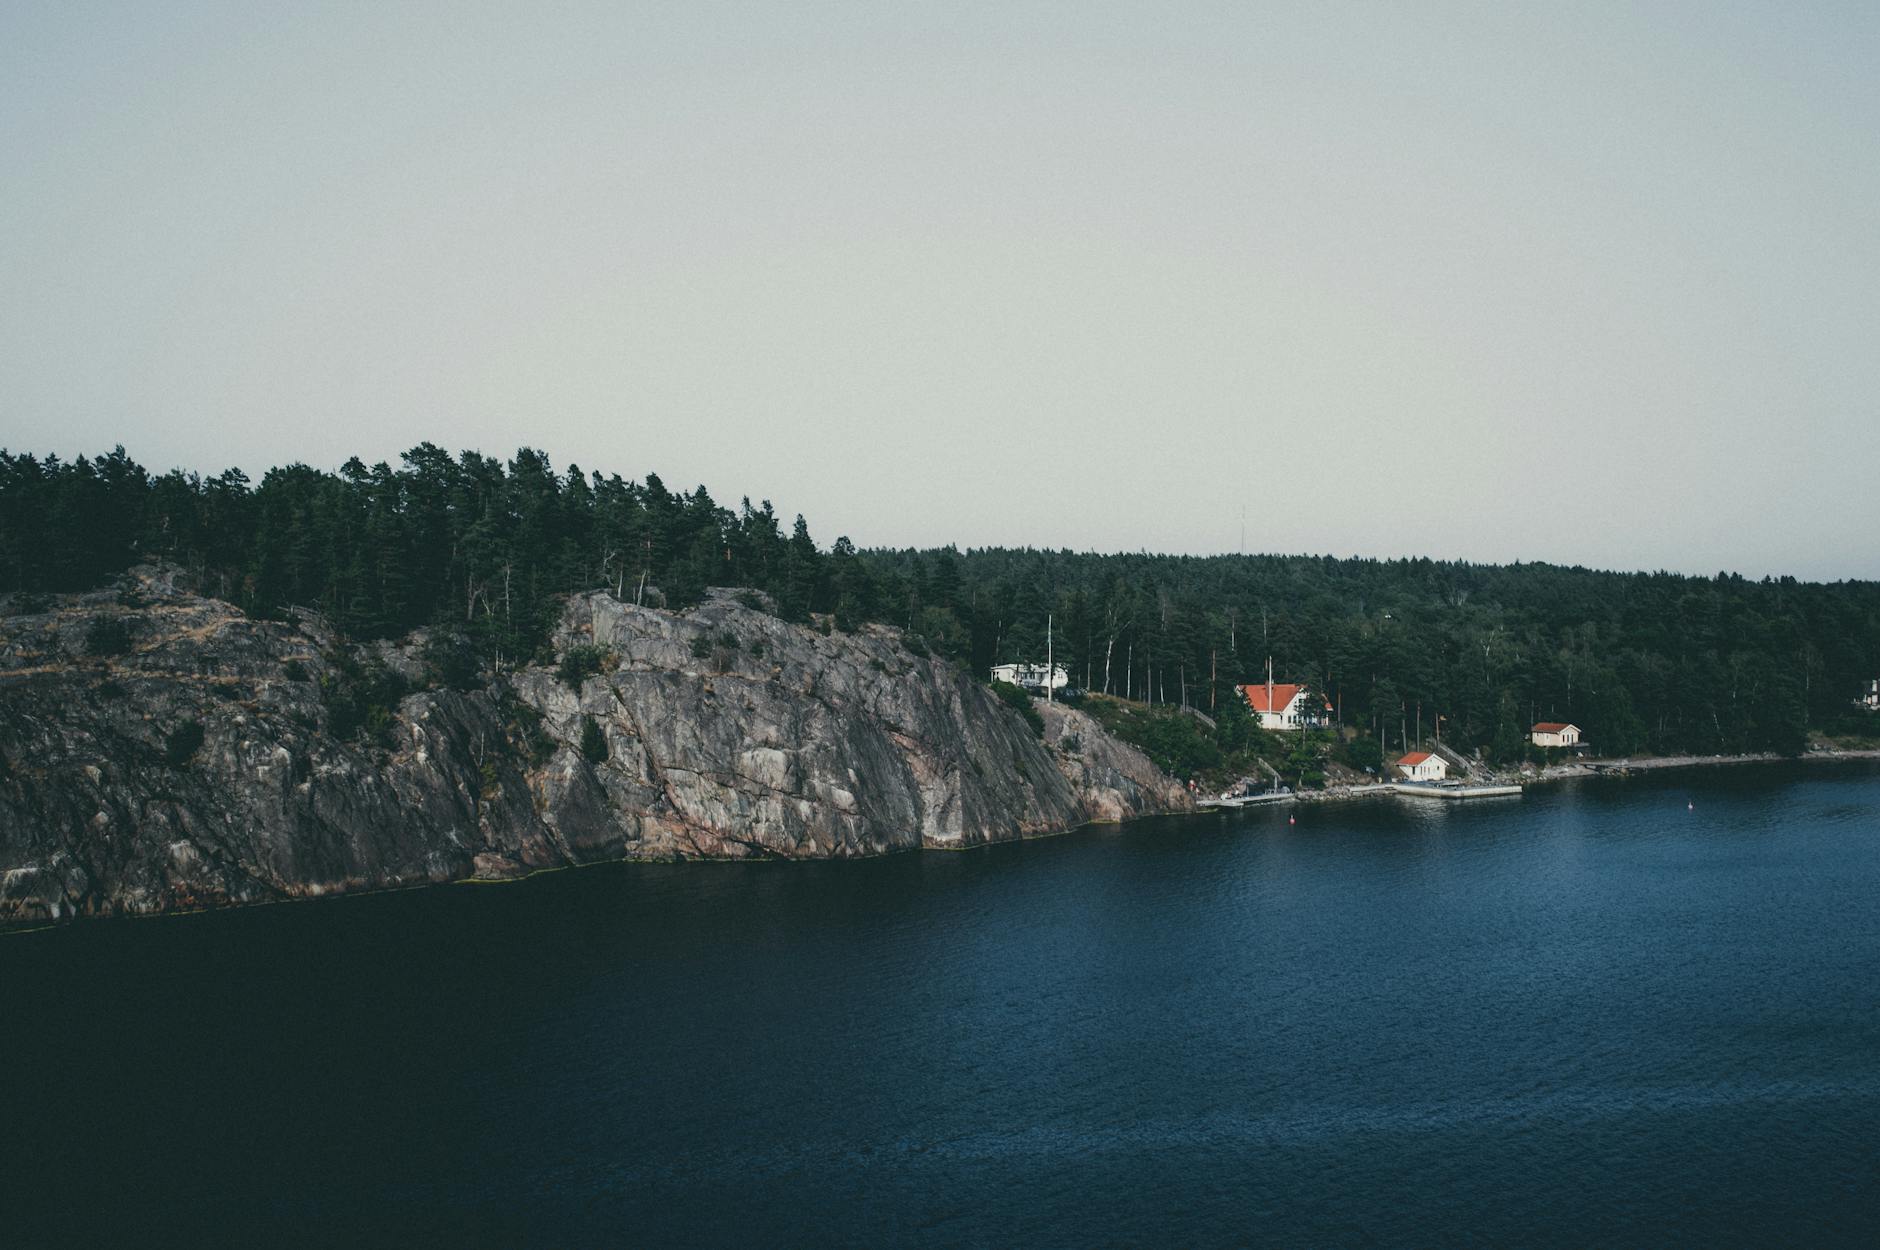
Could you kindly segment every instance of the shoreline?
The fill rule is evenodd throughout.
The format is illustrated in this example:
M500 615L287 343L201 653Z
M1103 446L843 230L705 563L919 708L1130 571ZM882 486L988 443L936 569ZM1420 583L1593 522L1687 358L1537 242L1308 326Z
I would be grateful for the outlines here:
M1790 763L1880 761L1880 748L1813 750L1792 756L1769 752L1711 756L1684 756L1640 757L1551 765L1534 772L1486 772L1471 777L1468 784L1535 786L1588 778L1623 778L1637 773L1699 768ZM1310 803L1349 801L1387 797L1383 787L1390 783L1380 781L1356 785L1345 785L1294 793L1294 801Z
M1767 752L1712 756L1674 756L1625 758L1614 760L1598 760L1547 766L1534 776L1523 780L1533 783L1560 781L1592 776L1626 776L1636 772L1664 771L1681 769L1779 763L1842 762L1880 759L1880 749L1832 749L1807 751L1794 756Z
M541 866L510 876L468 876L437 880L294 893L263 899L141 911L124 910L101 913L79 913L18 923L0 922L0 941L13 936L113 924L126 924L211 916L300 904L338 903L389 894L447 889L457 887L521 885L543 876L613 866L669 865L774 865L854 863L928 853L964 854L998 847L1067 837L1092 830L1123 827L1137 821L1192 816L1207 810L1192 806L1111 819L1096 819L1021 834L1016 837L950 844L924 844L893 848L858 856L823 855L807 856L768 854L738 856L700 855L624 856Z
M542 875L598 866L659 863L726 864L838 862L852 857L826 856L686 857L609 859L545 866L511 877L470 877L287 896L251 902L49 919L17 925L0 924L0 938L115 922L155 921L242 911L285 904L325 902L455 886L520 884ZM1761 753L1715 756L1644 757L1549 766L1536 775L1487 774L1477 780L1481 785L1537 785L1595 777L1625 777L1637 772L1779 763L1880 761L1880 748L1817 750L1795 756ZM1231 810L1198 806L1113 820L1094 820L1012 838L956 845L913 846L853 859L873 859L932 851L967 852L1003 845L1062 837L1099 828L1124 827L1139 820L1217 814ZM1390 782L1377 782L1294 793L1290 799L1303 803L1325 803L1394 797Z

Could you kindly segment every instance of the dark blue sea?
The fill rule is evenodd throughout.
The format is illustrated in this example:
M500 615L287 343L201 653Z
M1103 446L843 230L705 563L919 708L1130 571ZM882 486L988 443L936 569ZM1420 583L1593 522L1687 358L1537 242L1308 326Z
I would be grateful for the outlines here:
M849 863L612 865L530 879L151 920L100 922L0 938L1 1243L593 1246L1808 1246L1880 1244L1880 772L1861 765L1712 769L1574 784L1462 807L1388 800L1150 821L1018 845Z

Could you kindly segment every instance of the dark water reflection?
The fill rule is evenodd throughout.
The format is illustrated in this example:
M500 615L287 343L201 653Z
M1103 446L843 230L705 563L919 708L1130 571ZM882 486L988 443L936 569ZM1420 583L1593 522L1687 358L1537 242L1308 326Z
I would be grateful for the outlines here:
M1874 1244L1880 1235L1880 774L1867 768L1741 770L1564 787L1516 801L1453 807L1395 801L1172 820L981 851L842 864L617 866L544 876L520 886L454 888L222 914L72 928L0 939L11 1227L87 1241L133 1229L158 1242L272 1238L494 1244Z

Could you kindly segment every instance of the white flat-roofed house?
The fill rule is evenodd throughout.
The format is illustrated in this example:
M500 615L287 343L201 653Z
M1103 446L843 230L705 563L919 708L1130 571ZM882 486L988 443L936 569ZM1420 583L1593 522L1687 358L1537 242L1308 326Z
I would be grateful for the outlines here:
M1542 747L1567 748L1580 746L1581 731L1576 725L1554 722L1540 722L1532 727L1530 735L1533 745Z
M1062 665L1048 668L1043 664L1011 663L992 666L990 673L990 680L1006 682L1036 694L1042 694L1048 689L1055 691L1065 688L1069 684L1067 672Z
M1414 781L1441 781L1447 779L1448 765L1441 757L1429 752L1413 752L1403 755L1395 764L1406 779Z

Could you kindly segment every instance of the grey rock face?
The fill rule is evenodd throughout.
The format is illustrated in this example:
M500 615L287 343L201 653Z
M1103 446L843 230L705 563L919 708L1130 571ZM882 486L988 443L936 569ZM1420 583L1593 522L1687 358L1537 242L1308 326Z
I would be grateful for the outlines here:
M600 592L568 603L556 648L596 647L602 668L573 691L550 669L526 668L476 691L427 690L405 696L385 723L342 741L321 682L341 682L342 645L315 616L270 623L177 590L165 573L144 570L128 603L117 592L58 598L47 611L0 616L0 925L223 905L484 877L621 858L860 856L921 847L964 847L1189 806L1178 785L1078 712L1048 708L1045 742L980 684L943 661L915 657L880 627L849 635L790 625L723 592L685 614L623 604ZM122 623L129 650L93 657L85 646L100 619ZM352 652L412 672L413 646Z
M1086 713L1058 704L1037 704L1045 722L1045 740L1053 749L1058 765L1079 795L1087 821L1114 821L1167 812L1193 810L1194 800L1180 783L1164 774L1138 749L1117 739Z

